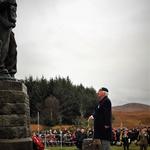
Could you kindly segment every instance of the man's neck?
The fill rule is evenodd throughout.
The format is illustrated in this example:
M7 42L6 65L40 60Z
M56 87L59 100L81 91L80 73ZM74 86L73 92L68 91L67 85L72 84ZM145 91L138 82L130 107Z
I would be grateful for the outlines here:
M103 101L106 96L107 95L100 97L99 98L100 103L102 101Z

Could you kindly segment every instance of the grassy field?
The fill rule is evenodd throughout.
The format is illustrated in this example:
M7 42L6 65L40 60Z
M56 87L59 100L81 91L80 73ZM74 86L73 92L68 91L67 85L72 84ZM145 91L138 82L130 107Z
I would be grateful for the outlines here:
M75 147L63 147L62 149L59 147L51 147L44 150L77 150L77 148ZM111 150L123 150L123 147L119 146L113 146L112 145ZM139 150L139 147L134 145L132 145L128 148L131 150ZM150 148L149 146L147 150L150 150Z

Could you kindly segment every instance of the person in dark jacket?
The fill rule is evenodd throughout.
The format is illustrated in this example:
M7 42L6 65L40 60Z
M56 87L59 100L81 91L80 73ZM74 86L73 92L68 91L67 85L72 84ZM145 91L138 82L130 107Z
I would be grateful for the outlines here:
M129 150L130 139L128 135L128 132L126 131L124 131L122 138L123 146L124 150Z
M76 145L78 149L78 150L82 150L82 146L83 140L87 138L87 133L86 135L85 129L81 128L83 129L77 131L76 134L76 142L77 140Z
M76 140L75 144L78 149L80 148L80 144L79 140L81 135L81 129L79 128L78 127L75 133Z
M108 89L103 87L99 90L97 96L98 94L98 103L96 107L95 106L94 114L89 117L89 119L94 119L94 139L100 139L102 144L102 150L110 150L110 142L112 138L111 133L112 135L112 113L111 102L109 98L108 97Z
M150 128L149 126L147 130L148 136L148 143L150 147Z
M81 132L79 139L79 150L82 150L82 146L83 140L87 138L87 133L86 135L85 128L84 130L82 127Z

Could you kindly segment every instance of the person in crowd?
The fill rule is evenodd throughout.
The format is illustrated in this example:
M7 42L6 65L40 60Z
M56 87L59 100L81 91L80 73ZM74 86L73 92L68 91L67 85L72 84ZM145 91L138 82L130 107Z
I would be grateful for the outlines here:
M94 139L100 139L101 141L102 146L102 150L110 150L110 142L112 138L112 108L110 99L108 97L108 92L109 92L107 88L103 87L98 91L98 103L96 107L95 106L94 114L89 117L89 121L90 119L94 119Z
M112 138L111 145L116 145L117 140L116 131L115 129L112 129Z
M122 137L122 141L124 150L129 150L130 139L128 135L128 131L127 133L126 129L123 133Z
M147 150L148 144L148 135L147 130L148 129L145 128L141 129L141 131L139 133L138 139L138 143L140 147L140 150Z
M150 147L150 128L149 126L147 130L148 136L148 143Z
M82 147L83 141L86 137L87 139L87 133L86 135L85 129L82 128L81 131L81 133L78 140L78 146L79 150L82 150Z
M81 131L80 128L77 128L76 132L75 133L76 140L75 144L78 149L80 148L79 141L81 135Z
M89 128L87 132L88 139L89 138L93 138L93 132L92 128Z
M33 145L33 150L44 150L44 145L42 141L39 137L37 137L39 136L34 133L32 137Z

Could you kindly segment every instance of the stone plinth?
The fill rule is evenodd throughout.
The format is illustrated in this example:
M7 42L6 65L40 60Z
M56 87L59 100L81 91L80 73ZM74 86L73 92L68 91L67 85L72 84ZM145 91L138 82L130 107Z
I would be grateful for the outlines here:
M0 150L32 150L32 143L30 131L30 117L29 100L26 87L22 82L18 81L9 80L5 81L6 80L0 80Z

